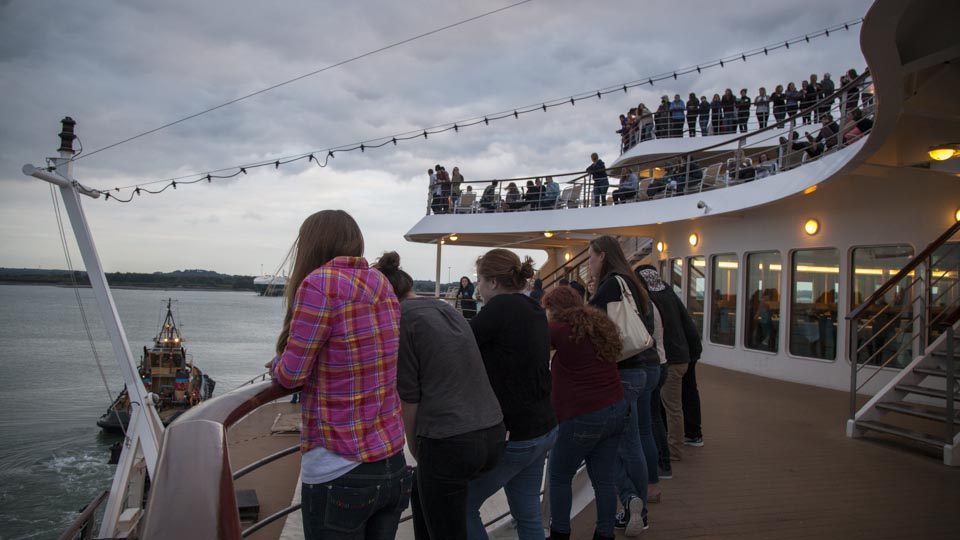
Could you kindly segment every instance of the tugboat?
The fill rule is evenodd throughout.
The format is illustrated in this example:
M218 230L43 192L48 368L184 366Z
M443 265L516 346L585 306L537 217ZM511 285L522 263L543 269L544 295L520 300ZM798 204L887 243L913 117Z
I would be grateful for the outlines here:
M155 407L163 424L167 425L186 410L211 396L216 383L192 363L188 361L181 334L174 320L172 309L172 299L168 299L166 316L151 347L144 347L139 370L140 379L155 402ZM97 425L107 432L119 433L126 429L130 420L131 402L127 388L125 387L107 410L97 421Z

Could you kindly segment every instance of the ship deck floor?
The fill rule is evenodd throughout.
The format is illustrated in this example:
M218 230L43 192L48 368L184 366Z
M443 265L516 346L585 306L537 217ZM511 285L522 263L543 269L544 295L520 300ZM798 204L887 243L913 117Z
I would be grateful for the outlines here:
M937 453L877 435L854 440L845 436L848 396L844 392L791 383L701 364L697 367L702 403L705 446L701 448L686 447L682 462L673 462L674 478L661 481L664 502L650 505L650 528L640 536L649 540L705 539L782 540L818 539L954 539L960 537L960 468L945 467ZM241 482L263 494L261 516L266 516L292 500L300 458L294 455L253 474ZM230 434L248 443L230 446L235 468L251 460L243 446L282 448L296 443L296 437L261 437L262 426ZM592 504L574 518L572 539L591 540L595 513ZM250 538L277 538L281 527L277 523ZM403 525L397 537L412 538L408 523ZM283 410L295 410L295 406L274 404Z
M944 466L939 455L880 436L851 439L845 436L848 393L766 378L698 363L697 372L702 402L705 447L686 447L682 461L673 463L673 479L661 481L663 502L650 505L650 528L639 537L649 540L666 539L784 539L960 539L960 469ZM591 505L575 522L573 539L592 539L594 511Z

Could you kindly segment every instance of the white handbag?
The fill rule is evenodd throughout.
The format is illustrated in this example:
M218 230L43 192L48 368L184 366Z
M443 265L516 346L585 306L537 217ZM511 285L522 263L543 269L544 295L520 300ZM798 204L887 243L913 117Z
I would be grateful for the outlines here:
M637 305L630 290L621 276L615 276L621 290L621 301L609 302L606 307L608 316L617 326L623 343L623 347L619 361L632 357L654 345L655 341L641 319Z

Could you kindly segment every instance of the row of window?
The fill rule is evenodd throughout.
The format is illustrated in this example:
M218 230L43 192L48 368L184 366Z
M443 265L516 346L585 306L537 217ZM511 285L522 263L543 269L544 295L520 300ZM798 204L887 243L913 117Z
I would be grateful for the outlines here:
M711 255L709 323L707 338L713 344L735 346L738 329L742 334L742 346L748 349L776 353L780 351L780 322L783 318L782 285L783 260L781 251L750 252L741 259L735 254ZM840 293L840 250L832 248L795 250L789 253L789 293L787 299L787 338L790 355L834 361L837 356L837 330L844 327L838 312L837 298ZM912 360L911 342L914 303L911 274L889 292L864 319L870 321L857 331L855 351L860 363L880 364L893 357L890 366L901 367ZM860 247L853 249L849 291L849 308L857 306L908 263L915 253L910 245ZM683 280L686 276L686 304L703 336L707 285L705 256L661 260L661 274L668 277L676 293L683 298ZM933 275L940 279L932 288L931 311L956 301L956 255L951 251L949 255L934 258ZM743 317L738 317L740 290L747 295ZM746 271L741 281L741 267Z

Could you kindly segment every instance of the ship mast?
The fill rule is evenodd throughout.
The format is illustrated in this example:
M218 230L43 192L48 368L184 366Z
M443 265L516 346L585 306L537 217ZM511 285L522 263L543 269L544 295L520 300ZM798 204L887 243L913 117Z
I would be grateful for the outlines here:
M28 164L23 167L24 174L46 181L57 186L64 202L87 272L101 317L111 342L114 355L132 403L131 417L99 534L101 538L125 537L135 528L140 516L146 474L154 478L163 428L151 397L143 385L99 258L80 200L81 194L95 198L100 197L100 192L84 187L72 178L72 164L75 121L69 117L62 119L61 143L58 157L50 160L55 165L52 169L38 168Z

